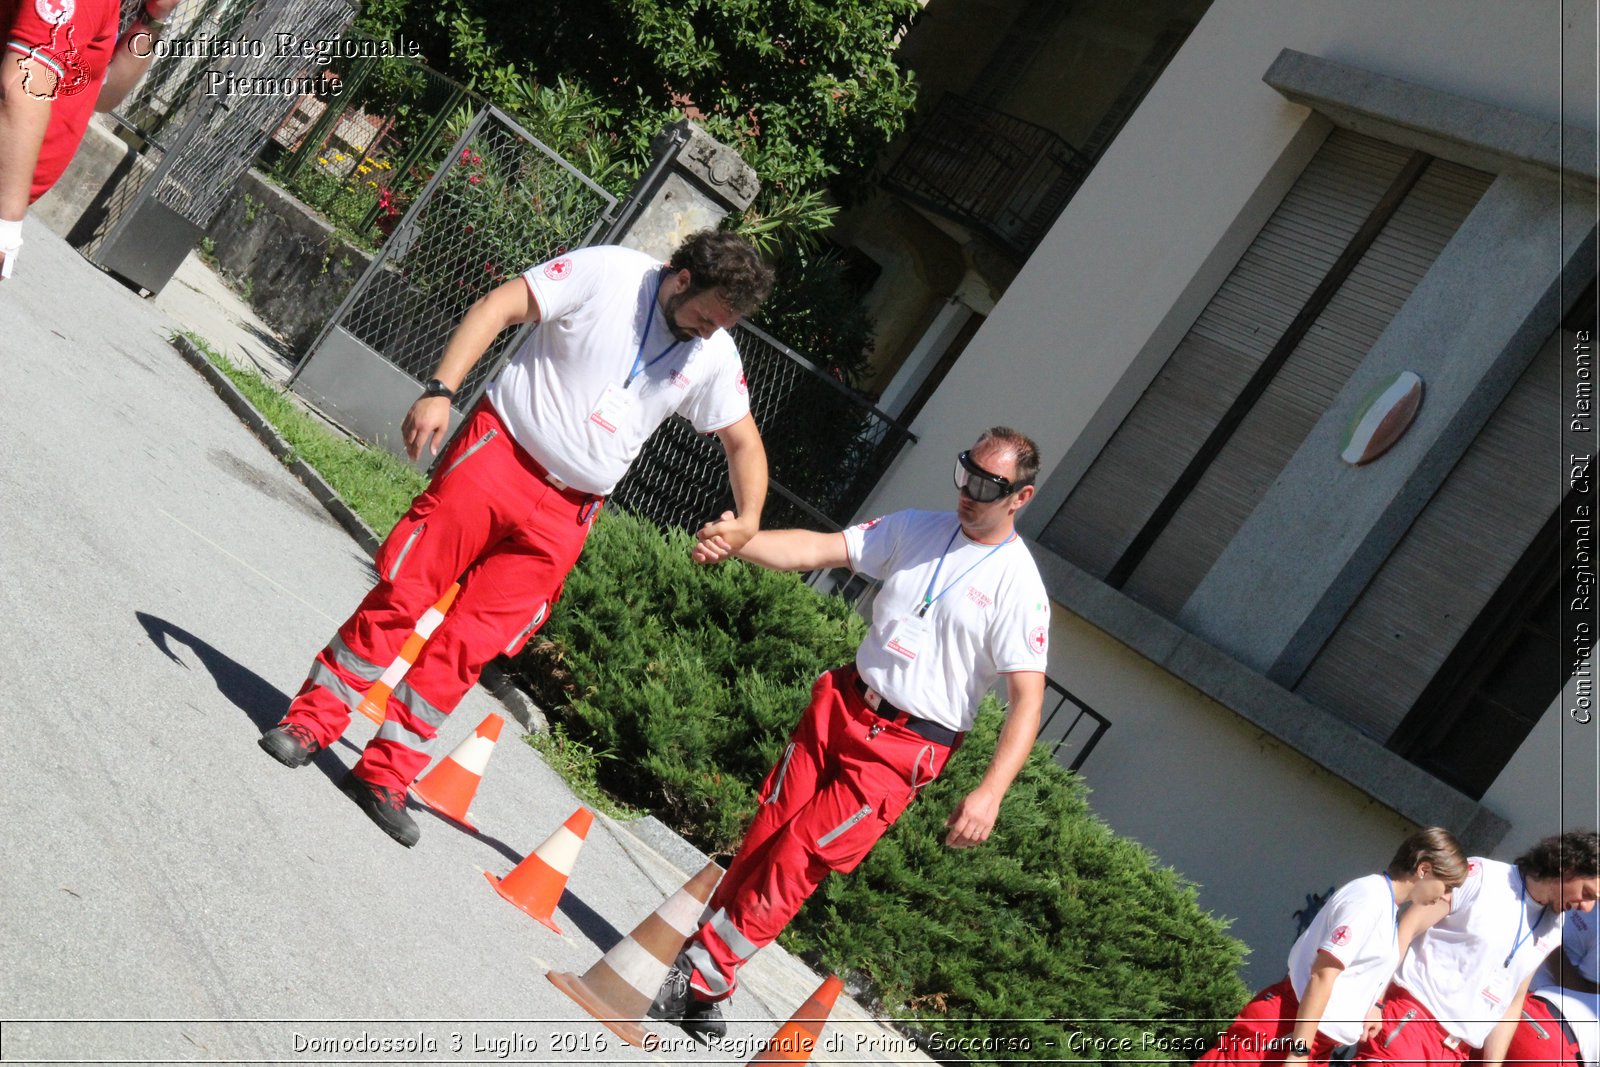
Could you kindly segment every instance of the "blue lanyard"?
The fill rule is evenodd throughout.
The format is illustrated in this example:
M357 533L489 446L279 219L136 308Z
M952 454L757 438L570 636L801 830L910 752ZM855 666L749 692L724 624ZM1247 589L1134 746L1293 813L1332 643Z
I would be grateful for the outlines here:
M658 307L659 294L664 278L664 273L658 273L657 279L639 344L630 372L625 380L624 389L629 388L642 369L647 369L663 359L675 349L679 343L676 339L657 356L641 366L645 344L648 338L654 315Z
M1394 903L1393 919L1394 921L1394 939L1396 944L1398 944L1398 931L1399 909L1398 903ZM1395 902L1395 898L1392 880L1386 871L1382 873L1389 888L1389 897L1391 902Z
M936 595L933 594L943 563L961 528L958 521L957 529L952 532L950 539L937 564L924 595L923 603L917 614L921 617L925 616L930 606L991 556L1017 537L1015 532L993 548L954 579Z
M1524 877L1522 885L1519 910L1518 935L1514 941L1512 949L1503 963L1503 968L1509 968L1512 960L1523 943L1534 935L1549 908L1548 904L1542 905L1540 913L1526 934L1522 934L1522 927L1526 917L1526 881Z

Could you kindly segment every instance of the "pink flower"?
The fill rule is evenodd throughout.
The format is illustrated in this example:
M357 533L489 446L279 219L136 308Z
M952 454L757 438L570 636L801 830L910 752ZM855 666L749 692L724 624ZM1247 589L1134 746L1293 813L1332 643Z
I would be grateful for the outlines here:
M482 179L480 175L474 174L469 176L468 180L470 184L475 186L481 184Z

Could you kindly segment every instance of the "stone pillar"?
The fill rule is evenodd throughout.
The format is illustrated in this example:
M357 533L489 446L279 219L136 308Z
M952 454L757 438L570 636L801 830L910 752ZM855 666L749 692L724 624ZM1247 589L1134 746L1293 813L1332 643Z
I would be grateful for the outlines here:
M1560 295L1580 293L1597 268L1593 202L1549 177L1512 170L1495 180L1182 609L1177 622L1283 686L1293 685L1561 320ZM1402 369L1418 372L1425 384L1425 401L1409 432L1390 452L1368 466L1352 467L1340 460L1342 436L1355 411L1378 382Z
M717 141L687 118L664 129L652 142L656 160L628 197L616 227L606 236L606 242L632 247L665 261L686 237L701 230L715 228L728 213L747 209L761 187L754 170L735 150Z

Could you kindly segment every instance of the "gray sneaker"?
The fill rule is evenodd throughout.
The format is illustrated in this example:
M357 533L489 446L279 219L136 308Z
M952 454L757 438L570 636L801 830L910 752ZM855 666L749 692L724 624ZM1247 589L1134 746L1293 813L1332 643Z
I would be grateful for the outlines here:
M712 1046L726 1035L726 1025L719 1002L707 1002L696 999L690 991L688 976L681 963L669 971L648 1011L649 1018L673 1023L692 1036Z

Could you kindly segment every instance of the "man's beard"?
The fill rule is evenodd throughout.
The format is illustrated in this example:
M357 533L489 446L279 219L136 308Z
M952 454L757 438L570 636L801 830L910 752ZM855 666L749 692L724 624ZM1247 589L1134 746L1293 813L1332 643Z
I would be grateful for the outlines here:
M681 292L669 297L662 313L670 332L678 342L686 342L694 339L697 335L693 332L682 327L677 320L677 312L689 298L690 294L686 292Z

